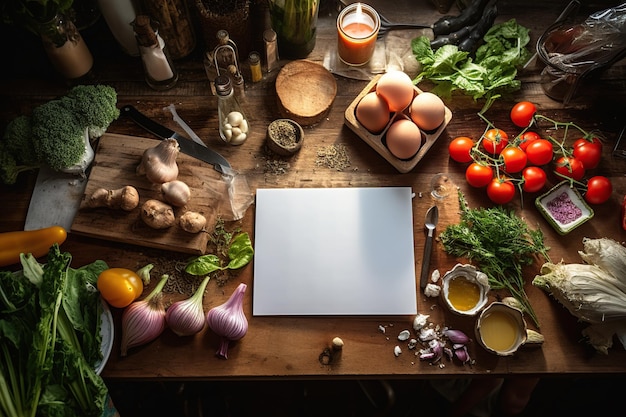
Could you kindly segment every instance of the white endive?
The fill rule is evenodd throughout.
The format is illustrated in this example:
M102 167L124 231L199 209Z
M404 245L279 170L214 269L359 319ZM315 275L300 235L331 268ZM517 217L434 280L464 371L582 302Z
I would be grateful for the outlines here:
M571 314L586 322L593 323L599 323L607 321L626 318L626 293L621 289L620 281L597 265L585 264L566 264L562 262L558 264L546 263L541 267L541 275L537 275L533 280L533 284L549 293L568 309Z
M579 251L579 254L584 261L589 264L593 264L598 266L615 277L619 281L616 285L620 286L625 293L626 291L626 247L614 240L607 238L597 238L599 239L583 238L583 245L584 251Z

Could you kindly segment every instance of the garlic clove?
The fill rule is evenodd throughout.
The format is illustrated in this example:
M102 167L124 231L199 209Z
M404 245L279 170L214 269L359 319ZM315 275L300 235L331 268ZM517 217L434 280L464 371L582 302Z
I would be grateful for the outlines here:
M232 130L232 134L235 138L239 136L242 132L240 128L238 127L233 127Z
M239 127L243 133L248 133L249 127L249 125L246 119L243 119L241 123L240 122Z
M240 126L240 125L244 119L242 114L239 112L234 111L236 112L230 112L227 117L228 123L229 123L233 126Z
M247 138L247 134L245 133L240 133L240 134L233 138L230 142L233 145L239 145L243 143Z
M186 205L189 201L191 197L191 191L188 185L184 182L180 180L175 180L161 184L161 191L166 202L174 206L178 207L182 207Z
M233 135L232 128L225 128L224 131L224 135L227 141L231 141Z

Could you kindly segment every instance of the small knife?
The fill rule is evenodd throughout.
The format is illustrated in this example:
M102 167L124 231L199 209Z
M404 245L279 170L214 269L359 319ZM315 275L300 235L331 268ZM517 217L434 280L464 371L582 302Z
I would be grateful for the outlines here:
M130 104L121 108L121 114L127 116L138 125L161 139L173 138L177 140L182 152L195 158L213 165L215 170L221 173L225 174L230 171L231 165L224 157L215 151L199 144L156 122L145 115Z

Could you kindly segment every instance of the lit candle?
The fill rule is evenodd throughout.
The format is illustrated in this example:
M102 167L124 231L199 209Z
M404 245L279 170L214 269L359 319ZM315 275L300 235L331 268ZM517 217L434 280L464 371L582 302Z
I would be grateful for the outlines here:
M366 64L372 56L375 48L376 39L380 25L380 18L378 14L371 6L361 3L353 3L343 9L339 15L337 20L338 38L338 55L343 62L349 65L358 66Z

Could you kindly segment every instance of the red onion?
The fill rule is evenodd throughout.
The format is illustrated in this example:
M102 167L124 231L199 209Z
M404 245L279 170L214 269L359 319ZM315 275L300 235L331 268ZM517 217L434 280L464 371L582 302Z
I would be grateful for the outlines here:
M122 315L122 327L121 356L126 356L128 348L145 344L155 339L162 333L165 328L165 309L162 298L162 290L168 278L168 275L163 275L160 281L148 296L142 300L131 303L124 311Z
M175 302L167 309L165 317L167 324L173 332L179 336L190 336L199 332L204 328L205 320L202 301L205 289L210 279L207 275L194 294L188 299Z
M220 346L216 354L222 358L227 359L228 347L230 341L235 341L241 339L246 333L248 329L248 322L243 311L243 299L247 286L246 284L240 283L228 300L223 304L209 310L206 317L208 325L221 339Z

